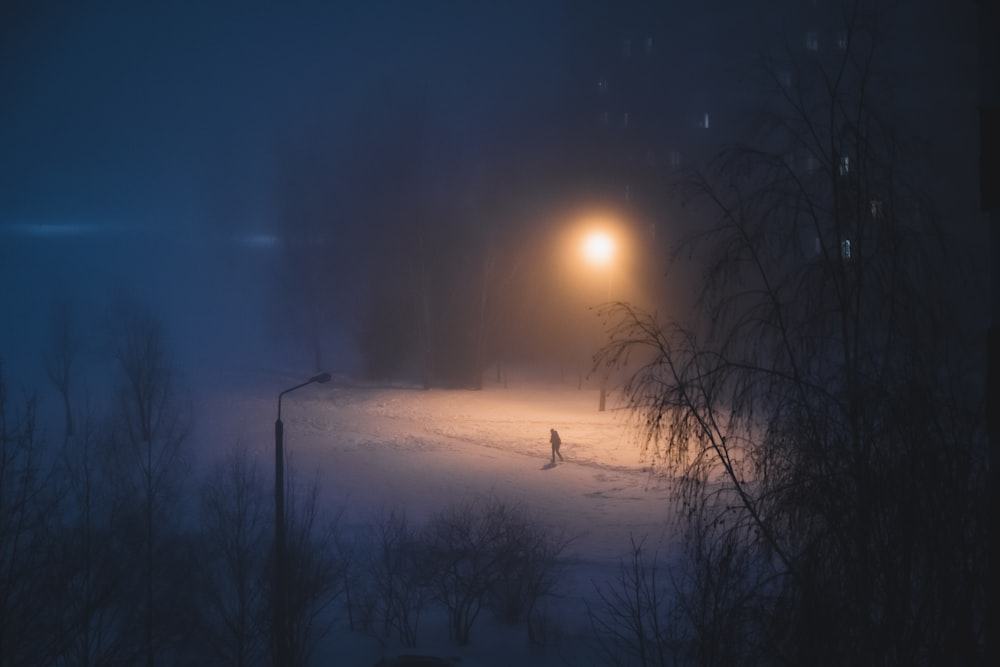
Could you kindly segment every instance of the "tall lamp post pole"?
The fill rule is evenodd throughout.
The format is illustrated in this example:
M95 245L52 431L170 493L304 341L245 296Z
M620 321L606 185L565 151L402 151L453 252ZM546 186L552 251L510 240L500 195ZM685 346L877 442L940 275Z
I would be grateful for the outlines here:
M280 392L278 398L278 409L275 424L275 549L273 617L275 645L275 667L290 667L290 642L287 618L287 586L285 512L283 430L283 424L281 418L281 399L286 394L313 383L324 383L330 381L331 375L325 372L312 377L307 381Z
M594 231L584 239L583 253L590 263L599 266L606 266L608 274L607 293L607 302L611 301L612 260L615 252L615 244L613 238L605 232ZM599 401L599 411L603 412L606 408L608 373L603 372L601 378Z
M608 378L608 371L602 372L599 399L599 412L602 412L606 410L606 402ZM611 303L612 285L612 267L609 261L608 266L607 302Z

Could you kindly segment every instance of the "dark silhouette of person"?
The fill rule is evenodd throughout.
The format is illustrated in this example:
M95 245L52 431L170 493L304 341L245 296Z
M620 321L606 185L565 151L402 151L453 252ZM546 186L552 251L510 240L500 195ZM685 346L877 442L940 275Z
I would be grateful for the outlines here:
M560 452L561 439L558 433L555 429L550 429L550 440L552 451L552 463L554 463L557 455L561 461L565 461Z

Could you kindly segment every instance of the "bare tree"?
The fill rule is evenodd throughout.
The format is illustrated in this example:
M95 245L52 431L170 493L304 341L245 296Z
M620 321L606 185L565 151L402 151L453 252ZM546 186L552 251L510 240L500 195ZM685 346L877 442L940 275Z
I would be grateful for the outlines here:
M315 479L301 488L294 484L294 471L290 468L291 492L286 506L288 549L288 607L287 620L289 627L291 666L304 666L309 664L319 642L331 632L335 623L336 603L343 591L345 561L339 550L339 514L332 517L323 515L319 502L319 488Z
M746 540L742 534L744 527L737 523L733 525L722 516L712 521L689 521L682 543L684 553L670 567L672 636L674 644L680 655L695 664L707 666L757 662L762 654L761 645L766 643L767 624L760 621L768 617L766 601L778 593L770 578L771 569L759 566L760 555L746 548ZM706 516L699 511L694 511L696 516Z
M754 569L755 561L746 550L742 538L723 519L710 523L690 521L682 540L683 552L668 559L646 547L645 539L630 538L631 549L628 558L620 563L618 574L612 582L595 585L598 602L588 606L588 615L598 650L608 665L688 665L717 666L754 663L761 657L760 646L766 642L759 601L775 593L766 573Z
M197 587L199 598L200 637L213 663L238 667L263 664L267 659L270 621L268 553L273 539L273 522L266 482L256 462L249 458L245 449L234 450L218 465L202 487Z
M367 564L370 551L370 544L362 538L354 537L340 543L339 550L344 562L343 585L349 628L352 632L356 631L371 636L379 636L376 627L377 623L376 612L377 603L375 591L369 578Z
M111 447L112 463L116 477L120 482L120 508L135 507L124 517L135 529L134 539L142 545L143 613L143 643L146 665L153 666L160 637L158 633L158 593L169 593L158 573L160 549L166 536L166 525L177 505L180 476L186 465L183 453L189 410L177 387L165 340L163 327L157 318L130 301L122 304L112 328L111 353L119 373L118 405Z
M132 598L131 576L127 574L131 561L124 541L117 530L116 517L119 512L114 494L114 482L109 478L105 455L110 438L108 425L99 424L91 411L86 410L77 425L75 435L63 450L61 473L67 484L67 506L63 513L62 526L64 546L69 556L64 560L66 583L63 604L64 620L60 635L66 639L65 663L84 666L126 663L140 658L135 645L134 604L141 600Z
M435 516L428 527L428 540L438 598L447 610L449 622L449 636L463 646L468 644L471 630L488 594L498 577L499 554L496 548L498 540L498 526L489 521L491 503L498 502L491 498L475 498L454 503Z
M529 621L529 636L533 631L531 625L538 603L544 596L554 594L557 582L557 558L568 543L560 533L548 533L534 522L520 505L506 502L491 495L474 497L452 504L434 517L427 528L428 555L438 600L446 607L449 620L449 636L460 644L468 644L471 630L484 604L492 603L502 619L512 623L526 617Z
M776 114L760 144L724 150L708 174L687 184L714 219L710 227L683 248L705 258L704 285L696 321L666 321L625 304L615 305L616 326L599 362L612 365L641 360L624 390L644 430L646 447L678 478L683 519L728 526L729 546L775 584L754 600L767 619L765 652L770 659L841 664L855 659L902 664L981 659L985 600L978 583L985 575L987 453L980 377L953 286L954 262L917 186L911 155L892 125L876 63L884 40L864 3L846 3L842 50L829 60L798 61L792 78L775 74L774 84L785 113Z
M75 433L72 405L72 383L82 346L81 334L78 330L72 304L68 297L62 297L53 302L50 322L51 334L51 345L46 368L48 376L58 392L63 403L65 419L64 441L68 441Z
M631 549L629 559L620 563L617 577L612 583L595 586L599 602L594 605L588 604L588 615L599 650L607 665L634 665L666 667L677 662L678 643L675 635L680 635L671 616L673 598L669 587L661 579L662 572L656 554L649 556L643 541L630 536Z
M496 580L489 592L488 600L492 609L499 619L510 624L526 622L529 642L539 645L544 641L540 629L543 620L538 616L542 600L557 593L561 568L560 556L571 542L563 530L543 525L521 503L495 502L488 506L489 521L496 526L497 540L495 548L498 554Z
M62 652L62 639L49 635L49 629L61 624L61 587L64 582L62 569L58 568L59 558L56 520L59 514L59 493L46 461L43 445L36 430L36 398L27 395L19 409L8 404L2 366L0 364L0 666L48 664Z
M430 590L426 560L426 550L421 533L412 525L403 509L386 510L382 509L370 527L371 535L359 548L366 556L360 560L367 564L361 575L364 591L362 595L373 619L368 629L383 642L395 640L410 648L416 647L420 618L429 601Z

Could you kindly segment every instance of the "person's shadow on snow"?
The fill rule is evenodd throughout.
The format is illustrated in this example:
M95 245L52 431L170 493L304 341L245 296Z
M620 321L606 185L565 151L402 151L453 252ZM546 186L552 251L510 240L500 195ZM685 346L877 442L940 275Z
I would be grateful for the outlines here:
M550 462L545 464L541 467L541 470L548 470L552 469L556 467L556 463L554 462Z

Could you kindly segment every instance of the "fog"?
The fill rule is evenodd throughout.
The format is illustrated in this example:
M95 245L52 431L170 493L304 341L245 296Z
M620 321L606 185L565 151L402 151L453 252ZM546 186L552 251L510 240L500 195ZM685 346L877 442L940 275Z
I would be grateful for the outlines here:
M39 351L31 344L43 339L53 298L73 300L93 327L115 299L126 297L146 303L168 322L181 355L195 364L210 360L251 363L281 355L283 329L272 321L288 314L276 306L278 281L275 234L279 231L283 157L303 146L323 155L314 167L326 181L337 181L346 161L334 156L345 142L354 141L351 123L368 104L363 90L395 86L417 75L432 84L447 78L427 71L451 66L426 46L441 43L440 36L467 32L434 16L385 20L378 11L314 7L287 14L261 8L234 17L221 9L161 8L139 11L122 2L94 10L78 8L57 12L5 3L0 44L0 89L3 93L0 163L0 278L3 282L3 347L8 367L37 363ZM345 256L355 256L363 224L342 222L329 195L322 204ZM360 289L361 277L330 286L334 290ZM339 366L351 364L351 351L338 349L333 358ZM338 348L349 327L329 333ZM423 23L428 34L410 30Z
M72 301L94 338L99 339L102 313L122 297L143 303L165 320L184 363L257 363L259 359L314 366L320 361L311 328L322 327L322 365L341 370L359 369L358 335L372 294L381 294L389 309L413 297L397 292L427 266L454 267L427 280L468 283L492 257L500 257L490 295L508 308L493 317L522 319L503 343L508 350L550 346L530 342L554 311L566 299L592 304L601 299L553 292L549 243L574 206L598 193L580 169L579 128L594 121L588 91L615 43L603 34L609 23L641 30L641 17L600 2L450 6L400 2L300 4L294 8L167 5L140 9L122 1L95 8L74 6L51 10L32 3L5 3L0 20L0 303L3 308L2 353L9 372L28 373L39 357L54 298ZM670 87L687 89L670 122L681 126L722 87L722 57L707 58L699 74L676 66L669 69ZM710 34L729 42L736 33L734 13L700 13L668 25L662 58L692 50ZM441 298L436 310L443 326L461 330L469 294Z
M301 3L292 8L165 5L140 9L126 2L51 10L32 3L5 3L0 18L0 301L4 315L2 353L10 370L37 357L53 298L69 299L93 321L116 298L144 302L168 324L181 357L192 364L273 361L351 371L415 373L415 361L387 359L382 348L401 349L441 341L432 354L476 355L476 363L549 354L567 336L558 323L605 299L579 270L566 272L557 245L588 205L629 202L631 243L640 250L618 265L613 298L677 309L694 290L686 266L669 263L669 249L700 220L667 196L671 160L694 168L732 140L752 135L760 97L755 68L777 34L796 34L816 16L785 11L781 3L750 5L719 0L690 7L635 3L626 7L594 0L588 2L437 4L399 2ZM943 18L940 28L956 35L970 17L929 4L897 25L899 42L886 42L898 65L934 71L941 85L924 99L918 127L972 112L972 69L955 71L975 57L969 48L917 55L906 44L930 39L921 26ZM970 142L962 120L943 155L963 188L975 183L970 165L953 159ZM594 136L602 113L636 133L635 147ZM643 79L616 78L619 59L646 57ZM432 368L444 384L470 384L468 368ZM401 339L372 341L372 330L402 330Z
M248 520L255 626L247 641L260 661L290 662L285 517L269 488L286 446L289 520L329 589L300 587L307 603L330 604L352 585L365 597L313 611L332 624L346 610L352 640L369 663L394 642L413 647L408 604L449 603L450 510L492 527L493 541L526 509L545 564L530 604L509 616L538 636L518 644L511 660L551 664L597 645L616 664L646 664L647 643L680 664L940 663L946 654L981 662L987 634L982 586L991 486L982 396L990 258L980 175L979 110L991 83L979 58L975 3L708 0L694 3L608 0L0 3L0 646L24 664L101 663L102 645L85 645L106 612L133 661L154 655L154 625L177 659L209 650L228 612L196 597L225 585L234 560L209 551ZM478 589L473 617L489 595L498 645L515 626L502 626L500 574ZM382 529L383 552L407 564L368 562L369 536L345 547L340 537ZM439 604L424 636L469 642ZM333 381L286 398L286 428L271 440L274 399L286 388ZM77 629L81 646L58 647L45 635L57 620ZM535 548L490 542L491 567ZM233 518L230 502L250 490L256 515ZM105 608L93 604L91 582L119 587ZM503 585L520 584L532 558L502 572ZM546 433L559 427L567 460L557 463ZM582 249L600 231L606 254L587 258ZM409 528L377 506L412 510ZM305 480L314 471L324 494L311 496ZM338 515L338 533L312 522Z

